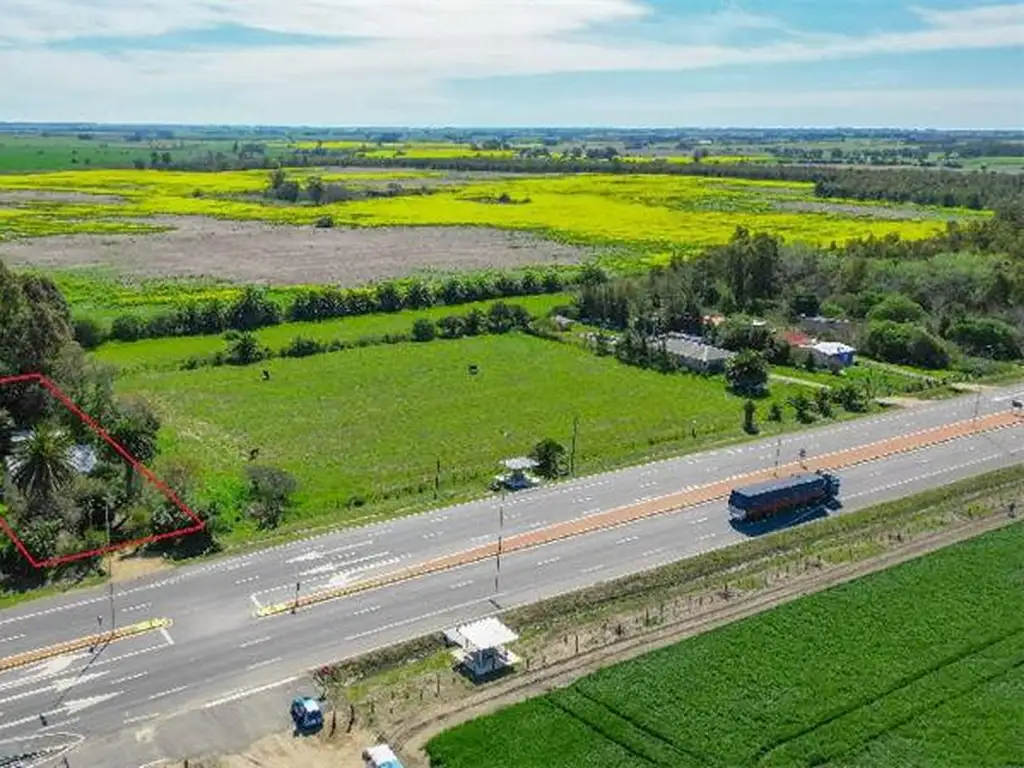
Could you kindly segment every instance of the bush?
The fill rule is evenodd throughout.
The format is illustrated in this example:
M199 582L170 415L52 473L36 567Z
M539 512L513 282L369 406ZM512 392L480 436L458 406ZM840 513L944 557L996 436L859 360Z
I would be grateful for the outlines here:
M872 308L867 314L868 320L879 321L890 321L896 323L914 323L922 321L926 315L924 308L919 304L903 294L896 294L886 298Z
M273 302L267 298L263 290L253 286L247 286L237 300L230 305L227 312L227 324L230 328L242 331L249 331L276 324L281 321L281 312L279 307Z
M964 350L967 354L999 360L1013 360L1021 358L1021 351L1014 328L1006 323L996 319L979 317L958 320L949 327L946 336Z
M74 338L83 349L89 350L98 347L105 339L105 333L99 323L90 317L83 317L74 320L73 327L73 332Z
M314 223L314 228L334 228L334 220L332 216L328 215L324 215L316 219Z
M110 334L110 338L119 341L135 341L144 337L145 333L145 323L139 316L132 314L126 314L115 317L111 325Z
M285 357L298 358L311 356L325 352L327 348L325 344L321 343L309 338L300 336L292 339L285 347L280 350L280 356Z
M285 471L274 467L250 464L246 466L245 471L248 482L249 513L262 529L277 528L291 502L291 498L297 488L297 482L293 476Z
M261 347L255 336L247 332L239 335L229 342L229 347L226 359L227 363L233 365L248 365L264 359L268 356L267 350Z
M425 342L433 340L436 336L436 328L434 323L426 318L420 318L414 322L412 330L412 340L418 342Z
M921 327L907 323L897 323L889 321L871 323L863 347L864 351L868 356L888 362L932 369L948 368L950 361L949 353L942 341Z

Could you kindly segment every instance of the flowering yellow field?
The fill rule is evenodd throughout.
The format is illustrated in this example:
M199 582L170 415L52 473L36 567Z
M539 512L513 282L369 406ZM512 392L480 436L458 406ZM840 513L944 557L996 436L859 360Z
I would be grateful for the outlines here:
M264 202L259 196L268 181L265 171L219 173L106 170L0 176L0 189L41 190L118 195L124 202L55 202L51 199L0 205L0 238L83 232L139 231L147 226L143 218L158 215L199 215L307 226L328 213L337 226L470 225L541 231L562 240L596 243L619 243L664 250L685 249L726 241L737 226L780 234L788 239L820 243L895 232L908 239L925 237L944 227L942 217L926 211L918 219L892 220L879 217L885 208L845 203L840 213L805 212L785 206L814 199L811 185L660 175L591 175L529 176L452 184L426 196L402 196L316 206ZM350 182L421 177L431 174L395 170L365 173L322 173L324 180ZM288 172L299 181L317 171Z

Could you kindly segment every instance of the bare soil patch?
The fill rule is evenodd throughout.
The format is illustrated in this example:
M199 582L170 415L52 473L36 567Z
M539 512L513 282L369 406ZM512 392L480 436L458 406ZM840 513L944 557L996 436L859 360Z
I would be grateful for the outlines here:
M332 283L347 287L430 271L445 272L578 263L588 252L583 249L551 242L528 233L470 227L407 227L318 229L310 227L275 226L253 222L226 221L201 217L159 217L136 221L174 227L171 231L145 235L79 235L38 238L0 243L0 259L13 266L60 268L100 266L143 277L202 277L280 284Z
M949 217L939 212L934 212L910 207L900 208L895 207L826 202L804 201L782 201L775 204L776 209L792 211L832 214L878 219L903 220L943 219Z
M172 566L160 556L137 556L129 554L118 553L109 559L110 578L115 584L134 580L152 574L169 570Z
M114 195L92 194L86 193L43 190L2 190L0 194L0 206L9 205L18 205L35 202L52 203L81 203L104 204L119 204L124 202L123 198Z

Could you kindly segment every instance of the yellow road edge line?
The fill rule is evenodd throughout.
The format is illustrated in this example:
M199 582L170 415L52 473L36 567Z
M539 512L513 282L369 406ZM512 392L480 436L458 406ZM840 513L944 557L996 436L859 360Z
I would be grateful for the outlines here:
M869 458L852 458L845 462L835 458L889 443L897 443L913 435L901 435L839 450L804 462L791 462L772 469L759 470L708 484L685 491L677 491L655 499L608 510L604 515L670 500L676 497L710 491L717 486L729 486L726 490L709 497L681 504L669 504L626 519L613 519L603 524L598 520L586 531L551 532L551 536L535 543L515 546L514 542L503 547L502 552L510 554L574 537L598 532L723 498L738 484L753 482L787 472L842 469L941 444L991 431L1024 424L1024 419L1006 419L1005 414L988 414L977 419L968 419L922 430L918 433L924 438L921 442L902 447L894 446L892 450ZM347 586L323 590L291 600L261 607L254 613L257 619L296 611L303 608L484 561L495 556L496 544L485 544L480 546L447 555L374 579ZM554 529L587 519L575 518L549 526ZM517 535L542 533L544 528ZM950 431L955 433L944 436L939 435Z
M84 649L107 644L172 626L173 621L167 618L153 619L116 629L112 632L94 634L44 648L24 652L0 659L0 672L12 670Z

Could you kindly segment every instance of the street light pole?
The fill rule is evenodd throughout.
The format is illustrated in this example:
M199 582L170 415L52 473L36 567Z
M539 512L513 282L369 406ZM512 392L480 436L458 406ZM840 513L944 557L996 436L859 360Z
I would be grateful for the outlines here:
M111 544L110 509L110 500L108 496L105 500L105 517L107 540L108 556L109 597L111 616L111 620L110 624L112 637L116 628L116 617L113 574L112 570L113 560L113 553L109 551Z

